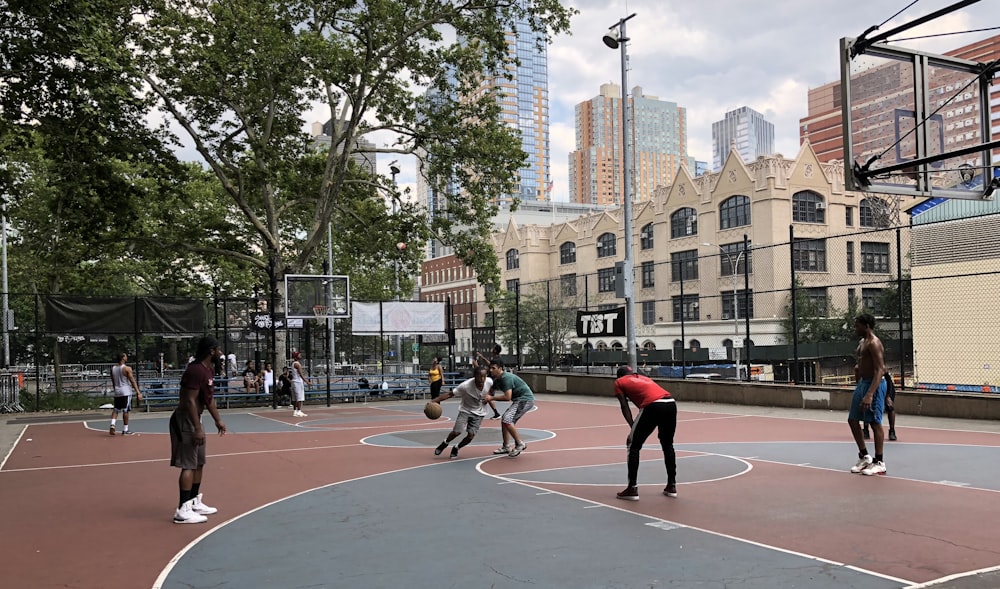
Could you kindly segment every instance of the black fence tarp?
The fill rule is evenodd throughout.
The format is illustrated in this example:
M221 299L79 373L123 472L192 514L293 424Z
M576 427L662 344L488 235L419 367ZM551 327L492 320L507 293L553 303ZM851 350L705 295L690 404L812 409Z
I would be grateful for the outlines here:
M65 295L52 295L44 297L45 314L44 333L58 335L130 335L136 333L152 335L196 334L205 332L206 326L204 302L200 300L164 297L89 297Z

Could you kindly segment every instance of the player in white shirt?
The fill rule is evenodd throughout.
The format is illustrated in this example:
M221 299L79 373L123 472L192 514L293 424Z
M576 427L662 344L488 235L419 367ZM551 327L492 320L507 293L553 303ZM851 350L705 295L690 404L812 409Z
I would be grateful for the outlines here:
M442 443L437 446L434 453L439 456L452 440L464 432L467 434L451 451L450 458L457 458L459 449L471 443L478 431L484 418L488 413L488 404L484 399L492 387L492 380L487 376L485 367L476 367L474 371L474 377L465 381L456 387L450 392L442 394L431 400L437 403L456 396L460 396L461 404L453 429Z

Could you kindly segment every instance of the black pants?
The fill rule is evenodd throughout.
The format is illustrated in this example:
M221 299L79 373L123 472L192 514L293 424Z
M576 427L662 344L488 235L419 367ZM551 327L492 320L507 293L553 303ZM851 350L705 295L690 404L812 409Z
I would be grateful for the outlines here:
M676 428L677 414L676 402L655 402L640 410L633 424L631 436L631 443L628 449L628 486L636 486L641 450L643 445L655 428L658 432L658 436L663 453L667 474L667 485L676 484L676 459L673 441Z
M440 395L443 383L443 378L438 380L430 383L430 394L432 399Z

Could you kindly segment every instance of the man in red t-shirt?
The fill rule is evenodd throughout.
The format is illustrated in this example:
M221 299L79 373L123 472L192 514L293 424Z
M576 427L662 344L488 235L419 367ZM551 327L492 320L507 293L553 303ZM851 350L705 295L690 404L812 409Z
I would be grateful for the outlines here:
M628 488L616 494L619 499L637 501L639 498L637 486L637 477L642 446L653 430L657 429L661 447L663 451L667 474L667 484L662 493L669 497L677 497L676 480L676 460L673 440L676 428L677 416L676 404L670 393L658 385L651 379L643 375L635 374L629 366L623 366L618 369L614 386L616 396L620 403L622 414L632 429L627 439L628 455ZM639 411L634 421L629 401L635 404Z
M200 488L205 461L205 432L202 426L201 417L204 410L208 410L220 435L224 435L227 430L219 415L214 396L214 362L222 356L222 349L215 337L205 336L198 343L194 361L188 365L181 379L179 404L170 418L169 428L171 443L171 466L180 468L179 485L180 500L173 521L179 524L206 522L208 515L216 513L217 509L203 503Z

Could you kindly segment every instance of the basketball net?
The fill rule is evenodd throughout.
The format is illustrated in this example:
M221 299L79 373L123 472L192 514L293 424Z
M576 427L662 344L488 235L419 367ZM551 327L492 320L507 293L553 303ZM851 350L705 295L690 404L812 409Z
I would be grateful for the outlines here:
M317 322L321 322L327 317L328 313L329 307L325 305L314 305L313 308L314 315Z

